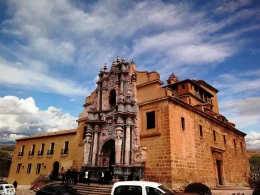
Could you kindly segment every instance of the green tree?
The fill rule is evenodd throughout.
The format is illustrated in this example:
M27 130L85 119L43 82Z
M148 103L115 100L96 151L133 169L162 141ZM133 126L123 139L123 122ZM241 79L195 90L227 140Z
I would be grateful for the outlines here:
M249 180L249 183L253 190L254 190L253 195L260 195L260 156L258 156L254 155L249 158L249 161L251 172Z
M10 159L11 158L9 154L8 153L8 152L0 150L0 158L6 158Z
M260 156L254 155L250 157L249 160L249 161L251 172L260 171Z

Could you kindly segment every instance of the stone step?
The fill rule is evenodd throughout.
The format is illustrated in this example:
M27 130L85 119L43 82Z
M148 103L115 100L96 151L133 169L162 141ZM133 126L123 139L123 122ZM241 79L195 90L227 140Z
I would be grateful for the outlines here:
M212 194L213 195L252 195L252 192L254 191L250 190L211 190Z
M110 195L111 193L112 185L110 184L99 185L95 183L91 183L90 185L82 183L78 183L77 185L72 184L68 184L71 186L76 189L83 195ZM49 182L48 185L53 184L61 184L61 182L59 181L51 181L53 182Z
M251 188L243 186L226 185L220 185L215 187L211 190L212 194L213 195L252 195L252 191Z
M212 189L217 190L250 190L250 188L248 187L243 186L239 186L225 185L219 185L221 186L217 186Z

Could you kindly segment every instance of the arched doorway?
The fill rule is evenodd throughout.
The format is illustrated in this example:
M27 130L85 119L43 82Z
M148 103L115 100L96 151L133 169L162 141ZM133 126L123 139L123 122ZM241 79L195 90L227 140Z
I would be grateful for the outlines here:
M53 170L52 174L53 178L57 178L58 177L59 169L59 163L57 160L53 165Z
M116 164L115 163L115 140L111 139L107 140L103 145L103 146L101 150L101 158L102 162L101 163L101 167L108 168L112 169L112 165Z
M115 146L111 149L110 153L109 164L109 168L112 169L112 165L116 164L115 163Z

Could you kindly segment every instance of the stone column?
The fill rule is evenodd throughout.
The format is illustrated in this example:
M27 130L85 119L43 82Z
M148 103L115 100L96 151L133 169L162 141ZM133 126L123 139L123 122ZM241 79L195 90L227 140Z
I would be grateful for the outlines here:
M127 123L126 126L126 132L125 147L125 164L128 165L129 165L130 159L130 124Z
M98 142L98 135L99 129L98 125L96 125L94 131L94 137L93 148L92 161L92 165L96 165L96 158L97 154L98 150L97 152Z
M96 105L97 110L101 111L100 110L100 106L101 102L100 103L101 89L100 85L99 83L98 88L97 101L98 99L97 103L97 107Z
M121 78L120 87L120 95L123 95L123 88L124 90L123 86L123 82Z
M123 133L122 135L123 131L123 125L121 124L117 124L116 129L117 136L115 142L115 146L116 164L120 164L121 162L120 163L121 159L121 153L122 141Z
M84 146L84 165L88 165L92 164L90 162L90 152L92 140L92 130L87 130L86 135Z

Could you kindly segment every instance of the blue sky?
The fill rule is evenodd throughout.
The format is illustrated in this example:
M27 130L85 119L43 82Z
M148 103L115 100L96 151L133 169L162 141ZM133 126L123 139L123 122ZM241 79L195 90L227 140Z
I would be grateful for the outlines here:
M95 88L96 75L106 62L110 68L112 62L117 56L124 57L129 61L134 60L139 70L158 71L163 82L173 71L181 79L191 78L202 79L220 90L218 94L221 113L237 125L238 129L248 133L247 142L249 148L260 148L260 40L260 1L254 0L179 1L162 0L136 1L102 0L98 1L42 0L37 1L25 0L1 0L0 5L0 133L0 141L12 140L22 136L62 129L75 128L78 115L83 109L82 105L86 96Z

